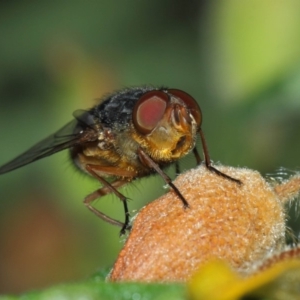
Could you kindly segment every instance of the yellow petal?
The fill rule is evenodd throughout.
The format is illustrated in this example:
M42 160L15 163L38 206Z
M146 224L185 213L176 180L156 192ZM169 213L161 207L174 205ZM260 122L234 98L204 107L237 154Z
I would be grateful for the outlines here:
M278 289L282 285L278 284L289 277L288 274L294 274L291 276L298 278L293 282L300 282L300 260L290 260L278 263L262 272L247 278L244 278L240 276L229 267L229 265L222 261L218 260L214 260L204 265L192 278L188 285L189 294L191 299L220 300L236 300L246 294L270 295L273 289ZM295 290L299 289L299 285L295 285Z

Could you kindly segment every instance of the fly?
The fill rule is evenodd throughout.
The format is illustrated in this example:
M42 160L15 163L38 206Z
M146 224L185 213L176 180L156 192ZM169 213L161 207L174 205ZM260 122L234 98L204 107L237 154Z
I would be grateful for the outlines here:
M130 229L129 222L129 214L126 197L118 191L120 187L134 180L157 172L174 191L183 204L185 209L190 205L163 169L173 163L177 165L178 160L193 151L198 165L202 161L195 146L198 133L201 140L204 156L204 162L207 169L229 180L241 184L240 180L231 177L219 171L212 166L203 132L201 128L202 114L199 106L193 97L181 90L175 89L147 87L138 87L121 90L103 98L98 105L87 111L79 110L73 113L74 119L55 133L43 140L0 168L0 174L3 174L68 148L73 162L81 171L97 179L102 184L99 189L85 197L84 202L87 208L103 220L121 227L121 234ZM123 203L125 215L125 221L121 222L108 216L92 206L94 200L110 193L115 194Z

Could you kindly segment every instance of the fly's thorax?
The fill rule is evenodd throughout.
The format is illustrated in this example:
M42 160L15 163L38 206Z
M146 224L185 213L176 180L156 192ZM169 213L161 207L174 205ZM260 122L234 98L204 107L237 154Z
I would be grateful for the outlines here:
M97 141L83 145L71 148L71 156L76 166L82 171L88 173L86 170L86 165L90 165L97 166L97 170L96 173L100 176L107 177L106 171L101 171L101 169L106 170L108 168L111 170L118 170L114 173L122 174L119 176L114 176L120 178L135 178L147 174L151 171L145 167L141 162L138 156L138 148L140 146L132 137L129 130L119 130L115 128L109 130L105 130L106 134L99 132L99 137Z
M84 171L85 171L85 164L100 165L112 165L118 162L118 155L114 154L114 152L110 149L106 149L104 150L103 148L99 147L99 142L92 142L94 143L90 143L83 145L77 146L70 149L71 157L76 166L80 169Z

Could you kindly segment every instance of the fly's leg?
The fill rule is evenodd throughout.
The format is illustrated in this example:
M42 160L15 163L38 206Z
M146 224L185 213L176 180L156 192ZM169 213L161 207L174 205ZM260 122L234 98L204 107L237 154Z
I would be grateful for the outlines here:
M160 168L158 164L156 164L140 147L138 150L138 154L141 161L144 165L150 168L155 170L163 179L174 191L180 199L182 201L184 208L190 207L187 201L184 197L180 192L178 188L174 185L170 177Z
M227 179L235 182L241 185L242 183L240 180L233 178L228 175L223 173L215 168L211 165L211 160L209 154L208 149L204 135L204 134L201 128L199 131L199 133L201 138L202 148L203 146L204 158L205 164L207 169L217 174L218 175L223 177ZM195 155L195 152L194 153Z
M91 203L98 198L99 198L108 194L112 191L109 189L105 186L106 187L101 188L86 196L83 202L84 202L85 206L96 215L103 220L113 225L123 227L124 225L125 224L121 222L112 218L101 212L92 206ZM127 182L117 181L110 184L112 185L116 188L121 186L125 184Z
M95 208L89 203L90 198L85 198L83 202L84 202L85 206L96 215L100 218L108 223L109 223L113 225L119 226L123 228L124 225L125 224L121 222L108 216ZM94 198L93 200L95 200Z
M196 160L197 166L201 164L202 160L200 156L196 147L194 147L193 152L194 155Z
M180 167L178 161L176 161L175 164L175 171L176 175L180 174L181 172Z
M120 235L125 234L126 230L130 230L129 221L130 216L127 203L127 198L116 189L117 188L129 182L127 181L123 181L119 180L112 183L107 182L104 178L98 175L95 171L100 168L100 166L92 165L86 165L86 169L91 175L99 180L103 184L103 188L100 189L87 196L84 200L84 204L85 204L87 208L103 220L113 225L116 225L121 227ZM125 222L123 223L108 216L92 206L91 204L97 197L105 195L110 193L113 193L122 201L124 209L125 217Z

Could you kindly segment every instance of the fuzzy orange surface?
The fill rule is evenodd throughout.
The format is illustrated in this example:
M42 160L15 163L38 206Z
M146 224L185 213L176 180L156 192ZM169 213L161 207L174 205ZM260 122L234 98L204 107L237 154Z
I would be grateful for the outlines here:
M258 172L249 169L218 166L218 170L234 178L240 179L243 184L239 185L208 170L203 165L177 177L174 183L188 202L191 207L184 209L181 201L172 190L163 196L145 206L136 217L133 227L127 240L117 259L109 278L112 281L136 281L159 282L187 281L201 264L212 258L219 258L227 261L235 269L243 273L247 271L250 265L265 258L271 252L280 250L284 246L285 228L285 215L283 205L275 191Z

